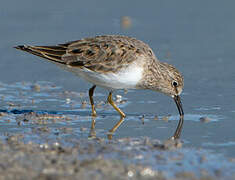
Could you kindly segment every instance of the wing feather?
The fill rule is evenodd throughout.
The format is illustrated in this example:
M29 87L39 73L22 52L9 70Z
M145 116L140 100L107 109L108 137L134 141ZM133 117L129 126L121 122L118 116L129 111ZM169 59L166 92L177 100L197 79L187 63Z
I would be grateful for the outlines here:
M68 43L61 44L54 46L28 46L26 45L14 47L16 48L47 59L58 63L68 65L74 67L85 67L93 71L100 72L112 72L117 71L127 65L133 61L141 55L150 56L155 56L149 46L141 41L129 37L123 36L114 36L97 36L93 38L86 38L81 40L68 42Z

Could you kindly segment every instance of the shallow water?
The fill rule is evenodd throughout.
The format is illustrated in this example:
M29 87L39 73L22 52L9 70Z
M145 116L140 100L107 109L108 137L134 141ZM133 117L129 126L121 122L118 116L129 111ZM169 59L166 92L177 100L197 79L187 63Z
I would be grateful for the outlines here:
M235 143L234 122L235 112L234 108L235 82L234 64L235 25L234 21L235 13L234 8L235 2L214 0L208 1L161 1L137 2L133 4L105 1L100 1L96 3L89 1L83 2L73 1L69 3L59 0L57 4L43 0L38 2L18 1L5 1L0 7L0 15L1 19L0 26L1 39L0 46L0 92L2 99L0 105L1 112L8 112L7 115L2 116L0 129L3 139L7 134L24 133L26 141L45 142L55 140L57 131L69 131L63 137L67 139L72 137L81 138L89 136L89 129L91 124L90 109L87 92L91 85L67 72L65 72L54 65L31 55L15 50L13 46L21 44L46 44L51 45L90 36L105 34L121 34L135 37L149 44L159 59L174 65L181 71L185 79L185 84L182 99L185 115L185 121L182 134L182 139L186 148L203 148L233 158L235 153ZM173 134L178 122L178 112L172 99L163 95L154 92L140 90L136 91L131 90L126 94L121 91L117 91L124 101L119 106L127 114L127 118L114 135L114 139L129 137L140 137L147 136L154 139L167 139ZM105 104L108 92L98 87L95 93L95 103L101 105L97 109L99 115L96 119L96 135L100 137L106 137L106 133L119 120L119 116L109 105ZM43 126L49 127L49 133L42 138L43 134L34 133L40 126L36 122L16 120L29 111L67 116L68 120L61 118L55 121L47 120ZM128 30L120 27L121 16L130 16L132 24ZM201 122L200 117L208 117L210 122ZM144 125L141 119L144 114ZM158 116L158 120L154 120L154 116Z

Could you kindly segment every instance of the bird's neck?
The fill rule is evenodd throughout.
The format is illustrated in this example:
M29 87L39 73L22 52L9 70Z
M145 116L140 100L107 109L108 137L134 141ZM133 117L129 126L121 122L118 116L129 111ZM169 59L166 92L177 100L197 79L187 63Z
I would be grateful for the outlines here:
M138 85L138 88L143 89L149 89L158 91L156 87L158 87L158 85L162 78L162 75L160 70L161 66L160 64L161 62L153 60L152 62L148 64L144 67L143 76L141 80Z

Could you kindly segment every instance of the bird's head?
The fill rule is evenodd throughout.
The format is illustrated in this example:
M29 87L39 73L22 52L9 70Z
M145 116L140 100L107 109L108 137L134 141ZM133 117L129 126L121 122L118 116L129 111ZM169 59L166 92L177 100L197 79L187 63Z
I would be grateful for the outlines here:
M158 85L157 90L173 98L176 104L180 114L180 116L183 116L184 114L180 98L179 94L180 95L183 89L184 83L183 77L179 71L173 66L169 64L160 62L159 71L160 77Z

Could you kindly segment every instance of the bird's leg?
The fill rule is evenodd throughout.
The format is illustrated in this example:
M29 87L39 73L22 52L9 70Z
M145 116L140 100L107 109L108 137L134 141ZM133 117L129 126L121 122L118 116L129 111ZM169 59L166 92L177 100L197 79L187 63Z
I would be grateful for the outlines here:
M94 91L96 87L96 85L93 85L89 90L89 94L90 102L92 110L92 116L95 116L93 117L97 116L94 104L93 95Z
M117 107L112 98L112 92L110 92L107 101L108 99L108 101L112 106L120 115L123 119L124 118L127 116Z
M108 139L112 139L113 134L116 130L122 123L124 120L124 118L127 116L117 107L112 98L112 92L110 92L107 101L108 99L108 101L113 107L120 115L120 119L118 123L117 122L111 130L110 129L108 135Z

